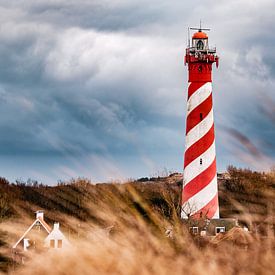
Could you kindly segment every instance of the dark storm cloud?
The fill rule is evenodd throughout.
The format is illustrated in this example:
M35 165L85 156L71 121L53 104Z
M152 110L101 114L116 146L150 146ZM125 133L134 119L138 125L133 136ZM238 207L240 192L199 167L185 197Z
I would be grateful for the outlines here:
M54 22L54 23L69 27L72 26L80 26L83 28L95 28L101 30L123 30L154 22L157 19L161 19L161 15L159 10L150 8L145 9L141 6L137 5L114 6L110 6L98 3L87 3L83 5L77 2L69 5L59 4L54 4L36 5L29 8L28 13L34 16L34 18L40 18L41 20Z
M181 170L184 138L184 115L187 85L186 72L182 62L186 40L186 26L196 25L200 18L213 29L210 36L212 44L216 42L221 55L221 65L218 71L214 70L214 91L217 138L222 170L227 164L235 162L234 149L243 139L231 140L223 131L222 126L235 129L237 125L241 125L243 134L256 146L261 154L265 154L274 160L274 125L272 121L272 107L265 103L261 104L260 98L274 98L274 68L273 39L266 30L274 23L272 11L275 5L270 1L244 1L240 3L224 1L173 1L126 1L122 0L106 1L67 0L43 1L0 1L0 58L1 62L0 71L0 152L2 156L0 160L4 168L5 156L27 159L33 155L42 162L38 166L32 158L25 172L42 178L50 173L52 179L81 175L92 176L103 180L107 169L112 175L133 176L151 173L166 166ZM22 171L16 165L12 175L19 175Z
M166 11L171 6L157 1L130 1L85 1L81 1L38 1L24 1L24 11L27 16L36 21L50 23L62 28L63 27L73 27L78 26L82 28L91 28L100 30L111 31L125 30L138 27L144 27L145 25L165 20L166 15ZM12 8L18 7L18 1L10 1L4 4L5 7Z

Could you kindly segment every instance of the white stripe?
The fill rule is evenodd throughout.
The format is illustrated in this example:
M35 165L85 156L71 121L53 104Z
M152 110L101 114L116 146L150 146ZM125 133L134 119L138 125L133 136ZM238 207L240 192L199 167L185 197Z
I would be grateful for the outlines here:
M185 167L184 172L184 185L186 185L188 183L198 175L201 173L210 166L210 164L214 161L215 157L215 140L214 140L211 146L202 154ZM202 159L202 164L200 164L200 159Z
M186 150L201 138L209 131L212 126L214 122L213 113L213 109L211 109L211 110L205 118L198 124L190 130L186 136L185 149Z
M219 213L219 206L218 204L217 209L213 217L211 218L214 219L219 219L220 218Z
M211 182L205 187L188 200L188 202L192 208L192 214L193 214L204 207L205 206L212 200L215 195L217 195L218 190L217 187L217 176L215 176Z
M192 111L204 101L211 95L212 91L212 84L211 82L207 82L197 90L191 96L188 100L187 105L187 116Z

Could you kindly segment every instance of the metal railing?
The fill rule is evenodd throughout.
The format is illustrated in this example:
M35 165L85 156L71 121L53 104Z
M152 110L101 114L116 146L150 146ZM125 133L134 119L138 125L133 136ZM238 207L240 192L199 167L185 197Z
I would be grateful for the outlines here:
M196 52L200 53L204 53L208 54L209 52L209 54L216 53L216 47L214 47L203 49L198 49L195 47L190 47L186 49L186 53L196 53Z

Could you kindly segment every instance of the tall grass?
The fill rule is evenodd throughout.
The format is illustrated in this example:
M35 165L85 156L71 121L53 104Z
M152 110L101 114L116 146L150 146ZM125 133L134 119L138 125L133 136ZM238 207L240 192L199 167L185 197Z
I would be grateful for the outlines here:
M240 228L234 229L224 235L220 235L212 239L190 236L178 216L178 210L169 192L164 192L163 197L170 208L170 215L166 216L153 206L147 203L138 191L130 184L125 186L117 185L105 190L95 203L90 201L91 197L87 196L85 202L85 208L92 219L81 221L64 214L59 216L70 230L70 240L73 246L69 249L60 251L49 251L31 255L26 264L15 269L11 268L9 273L16 274L126 274L275 274L275 250L274 229L270 228L274 225L274 209L270 207L267 214L264 218L268 234L264 237L258 234L245 232ZM14 222L7 222L3 225L13 235L18 235L18 229L14 226ZM246 213L246 209L239 209L239 214L249 222L253 220L253 214ZM268 193L265 198L271 202L274 201L274 193ZM172 230L172 236L167 237L165 233L168 228ZM236 201L235 207L239 207Z

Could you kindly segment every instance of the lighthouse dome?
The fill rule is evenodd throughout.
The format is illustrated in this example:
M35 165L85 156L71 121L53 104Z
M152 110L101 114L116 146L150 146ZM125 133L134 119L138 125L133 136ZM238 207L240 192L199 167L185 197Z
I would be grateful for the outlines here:
M194 33L192 37L194 39L208 39L208 37L206 33L201 31L197 31L199 32Z

